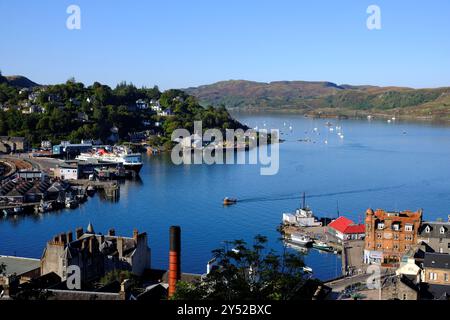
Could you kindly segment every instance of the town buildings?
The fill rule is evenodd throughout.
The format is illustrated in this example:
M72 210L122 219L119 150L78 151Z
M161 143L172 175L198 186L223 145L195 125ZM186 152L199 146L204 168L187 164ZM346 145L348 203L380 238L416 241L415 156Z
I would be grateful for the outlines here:
M418 239L418 233L422 219L422 210L414 212L410 211L394 212L389 212L379 209L375 211L369 208L366 212L366 231L364 257L364 262L369 264L371 263L397 265L400 263L402 257L411 247L417 243Z
M365 224L356 224L351 220L345 217L341 216L331 222L327 227L327 231L338 243L342 243L346 241L355 240L359 240L364 239L365 235Z
M71 231L57 235L53 239L48 242L41 259L41 273L42 275L52 272L60 276L63 281L68 277L67 269L70 265L80 267L82 283L97 280L109 272L117 269L122 270L128 270L137 275L142 275L145 269L150 267L150 249L147 243L147 234L134 230L132 237L116 236L114 229L109 230L108 234L104 235L95 233L92 225L90 223L85 233L81 227L77 229L74 237Z

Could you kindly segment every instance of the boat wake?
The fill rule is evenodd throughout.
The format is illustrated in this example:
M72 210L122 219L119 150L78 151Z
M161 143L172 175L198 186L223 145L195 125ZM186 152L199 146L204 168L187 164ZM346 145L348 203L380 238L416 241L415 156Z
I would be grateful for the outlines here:
M333 192L320 194L312 194L307 196L307 198L323 198L341 195L354 194L367 193L384 191L389 190L398 189L407 185L405 183L400 185L381 187L371 188L351 190ZM263 197L248 198L244 198L239 200L240 203L273 201L294 200L300 199L303 197L298 194L285 194L287 195L282 195Z

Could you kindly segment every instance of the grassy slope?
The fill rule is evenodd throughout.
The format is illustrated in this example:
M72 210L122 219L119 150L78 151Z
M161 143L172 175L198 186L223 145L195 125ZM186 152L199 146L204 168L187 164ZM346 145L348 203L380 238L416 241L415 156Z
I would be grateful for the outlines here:
M194 88L184 89L190 94L197 96L203 104L224 105L231 109L270 111L301 112L316 115L320 114L353 116L373 113L386 116L395 114L400 116L411 117L443 118L450 119L450 88L422 89L416 89L401 87L386 87L339 85L329 82L283 81L267 83L245 81L241 80L231 80Z

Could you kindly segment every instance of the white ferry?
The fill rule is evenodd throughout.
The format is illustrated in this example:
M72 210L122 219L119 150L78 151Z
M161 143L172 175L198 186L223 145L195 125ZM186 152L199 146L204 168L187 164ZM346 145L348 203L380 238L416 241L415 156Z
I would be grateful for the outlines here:
M141 153L131 153L129 149L125 147L121 146L115 146L110 152L105 148L100 147L91 149L91 152L82 153L76 157L76 160L84 161L94 163L99 163L99 162L115 164L121 164L124 168L128 170L132 170L138 173L141 169L143 165Z

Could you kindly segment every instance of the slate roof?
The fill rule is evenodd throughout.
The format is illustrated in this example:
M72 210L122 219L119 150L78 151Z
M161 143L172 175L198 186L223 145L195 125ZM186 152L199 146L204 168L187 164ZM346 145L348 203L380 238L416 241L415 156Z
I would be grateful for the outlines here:
M9 275L14 274L20 275L36 269L40 268L40 260L38 259L23 258L19 257L4 256L0 256L0 264L6 265L6 269L5 274Z
M446 269L450 269L450 256L449 254L437 253L425 253L424 262L424 267L427 268Z
M424 222L419 229L419 235L420 237L431 238L450 238L450 222ZM444 228L444 234L440 233L441 228ZM429 232L427 232L427 228L429 228Z

